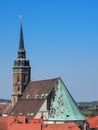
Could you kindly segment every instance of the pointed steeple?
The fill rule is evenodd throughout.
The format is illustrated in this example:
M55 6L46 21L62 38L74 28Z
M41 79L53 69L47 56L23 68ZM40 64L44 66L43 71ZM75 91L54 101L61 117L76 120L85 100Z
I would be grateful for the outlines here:
M12 102L13 107L17 101L18 102L22 95L29 83L31 78L31 69L29 60L26 59L26 52L24 46L23 30L22 27L22 21L20 21L20 35L19 44L18 53L18 57L15 61L14 59L13 75L13 89Z
M22 21L20 24L20 41L19 46L19 50L25 50L24 47L24 43L23 34L22 25Z
M20 16L20 36L19 47L18 54L18 58L26 58L26 52L24 46L24 40L23 35L22 22L22 18Z

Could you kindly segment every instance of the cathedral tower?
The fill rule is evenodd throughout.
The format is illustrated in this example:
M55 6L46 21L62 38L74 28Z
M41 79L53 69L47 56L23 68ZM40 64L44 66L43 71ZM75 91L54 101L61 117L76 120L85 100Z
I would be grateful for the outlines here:
M17 101L18 103L18 101L21 97L25 89L30 81L31 75L31 70L29 62L30 61L26 59L26 52L24 46L23 32L22 27L22 21L20 24L20 39L19 43L18 56L16 60L14 61L13 74L13 89L12 102L12 106L14 106Z

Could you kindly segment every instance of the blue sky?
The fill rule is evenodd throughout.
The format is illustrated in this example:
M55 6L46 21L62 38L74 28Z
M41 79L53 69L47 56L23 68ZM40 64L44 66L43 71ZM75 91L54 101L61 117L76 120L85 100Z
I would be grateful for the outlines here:
M89 101L98 100L98 0L35 0L30 0L26 1L22 0L12 0L8 1L6 0L2 0L0 3L0 62L0 70L1 74L0 79L1 84L0 87L0 98L6 98L11 99L13 88L13 65L14 61L17 57L17 52L19 44L19 37L20 25L19 16L22 15L23 17L23 27L25 47L27 53L27 57L30 61L31 66L32 70L32 80L39 80L57 77L61 77L72 95L76 101Z

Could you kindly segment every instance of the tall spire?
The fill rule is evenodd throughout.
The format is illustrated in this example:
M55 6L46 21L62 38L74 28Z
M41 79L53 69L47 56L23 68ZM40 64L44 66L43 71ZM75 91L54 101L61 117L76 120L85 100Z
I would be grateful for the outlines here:
M22 27L22 17L20 17L20 35L19 46L18 53L18 57L15 61L14 59L13 75L13 88L12 103L13 107L17 101L18 102L22 95L29 83L31 78L31 69L30 65L29 60L26 59L26 52L24 46L23 32Z
M20 16L20 36L19 47L18 54L18 58L26 58L25 52L26 53L25 51L24 44L23 34L22 23L22 16Z
M19 50L24 50L24 44L23 33L22 28L22 24L21 22L20 29L20 41L19 46Z

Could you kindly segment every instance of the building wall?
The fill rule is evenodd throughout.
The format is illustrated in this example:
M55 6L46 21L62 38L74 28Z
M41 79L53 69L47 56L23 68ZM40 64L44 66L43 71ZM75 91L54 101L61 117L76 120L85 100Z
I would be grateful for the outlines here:
M47 98L45 101L38 112L34 118L36 119L43 118L44 120L48 120L48 116L47 103Z
M30 68L29 67L27 68L20 68L20 70L17 66L16 69L14 66L13 73L13 89L12 102L12 106L13 106L18 102L22 95L25 89L28 85L30 80Z

